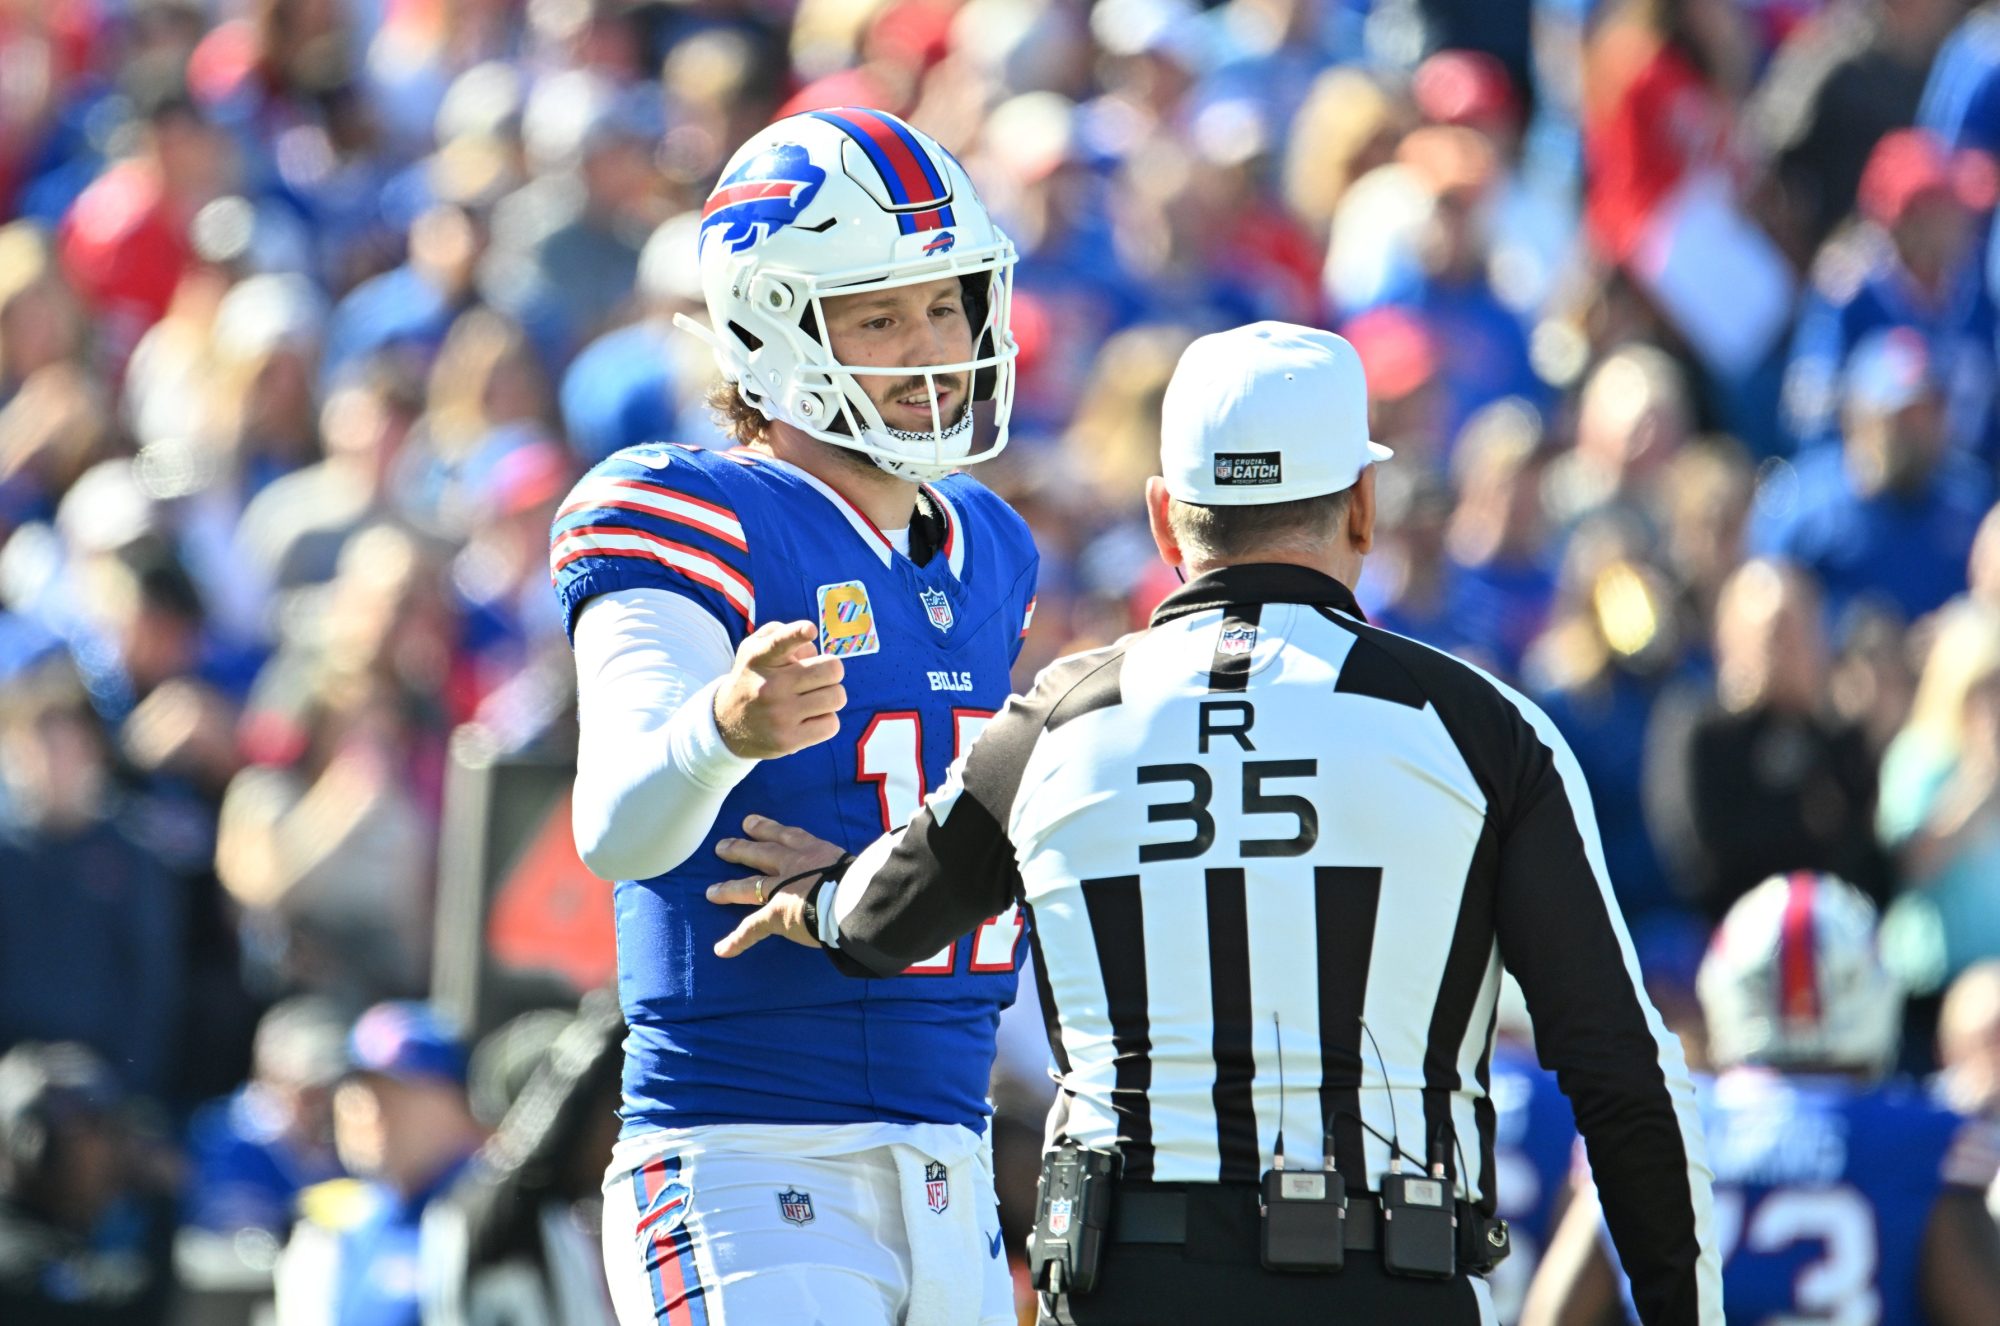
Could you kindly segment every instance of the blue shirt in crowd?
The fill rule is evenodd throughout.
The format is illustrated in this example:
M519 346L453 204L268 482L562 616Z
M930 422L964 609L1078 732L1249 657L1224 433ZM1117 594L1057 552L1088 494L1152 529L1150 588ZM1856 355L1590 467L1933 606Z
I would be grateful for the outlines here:
M1812 284L1800 314L1785 375L1783 406L1786 426L1799 449L1836 440L1840 426L1840 387L1850 354L1869 333L1896 327L1910 327L1923 337L1934 372L1945 393L1948 432L1954 445L1994 460L2000 453L1992 399L1995 382L1995 337L2000 325L1979 261L1969 260L1960 267L1943 297L1933 303L1921 296L1885 236L1849 236L1830 245L1815 265Z
M1979 522L1993 501L1991 476L1979 462L1961 453L1947 454L1922 490L1913 496L1884 493L1863 497L1850 484L1841 448L1819 447L1799 457L1789 474L1774 474L1762 487L1751 517L1752 552L1787 557L1819 578L1829 619L1836 619L1857 599L1872 598L1885 602L1911 621L1932 611L1966 588L1968 556Z
M586 465L592 465L629 446L678 438L676 387L669 365L669 330L663 322L647 320L611 331L588 345L572 362L561 384L560 409L571 449Z
M128 1090L158 1098L167 1084L182 1004L185 909L179 886L159 859L107 819L61 835L0 829L0 1052L20 1041L79 1041L103 1056Z

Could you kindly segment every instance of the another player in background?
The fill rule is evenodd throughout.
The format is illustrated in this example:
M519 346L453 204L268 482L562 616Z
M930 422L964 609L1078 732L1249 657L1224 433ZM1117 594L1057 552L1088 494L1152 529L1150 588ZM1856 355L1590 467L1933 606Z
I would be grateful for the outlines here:
M621 1138L607 1179L603 1245L623 1323L1000 1323L1014 1320L984 1137L997 1016L1015 995L1023 922L1014 909L898 979L857 983L809 952L782 944L727 964L711 952L737 918L704 900L704 889L754 863L756 845L733 838L751 811L774 812L830 841L860 846L906 821L1011 690L1010 671L1032 612L1038 558L1023 521L958 467L994 456L1006 442L1016 355L1008 320L1014 252L949 152L889 114L847 107L792 116L762 131L736 153L704 208L698 251L711 328L681 320L711 345L727 385L712 401L741 446L724 453L654 443L617 452L581 481L553 525L552 568L577 653L581 734L573 822L584 861L616 885L621 1002L628 1021ZM989 435L973 414L992 401Z
M1504 978L1491 1057L1488 1096L1495 1111L1495 1166L1496 1214L1509 1221L1510 1252L1487 1276L1500 1326L1513 1326L1519 1319L1527 1290L1569 1197L1568 1177L1578 1141L1573 1112L1554 1075L1539 1065L1532 1044L1532 1032L1518 987L1511 978Z
M1724 1295L1731 1323L1931 1323L1935 1326L1991 1326L2000 1303L2000 1237L1982 1199L1998 1161L1989 1127L1936 1105L1915 1085L1880 1080L1895 1054L1903 1000L1876 957L1876 910L1860 891L1832 875L1802 872L1769 878L1732 906L1712 941L1696 983L1719 1075L1702 1095L1724 1264ZM1573 1200L1532 1288L1523 1322L1596 1324L1615 1313L1621 1282L1588 1187Z

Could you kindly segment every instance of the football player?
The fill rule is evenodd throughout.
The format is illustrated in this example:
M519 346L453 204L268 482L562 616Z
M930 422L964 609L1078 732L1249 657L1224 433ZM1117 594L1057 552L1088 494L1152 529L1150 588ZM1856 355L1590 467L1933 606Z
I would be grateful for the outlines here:
M1509 977L1501 997L1500 1015L1491 1052L1488 1098L1495 1113L1493 1173L1498 1215L1508 1220L1510 1253L1487 1276L1500 1326L1515 1326L1538 1261L1569 1198L1568 1175L1578 1140L1572 1111L1554 1076L1538 1064L1518 989Z
M739 446L726 452L652 443L618 452L584 476L554 521L551 567L577 655L581 733L572 819L583 860L615 885L621 999L628 1022L620 1140L605 1184L604 1255L622 1323L1000 1323L1014 1320L984 1136L998 1013L1015 997L1023 924L1014 909L896 979L856 983L807 950L772 944L747 961L723 962L710 951L736 917L703 899L706 886L739 874L746 814L776 811L823 839L859 846L904 823L1010 692L1010 671L1033 610L1038 557L1021 518L959 469L1005 446L1017 351L1008 326L1014 247L989 217L957 160L930 138L881 111L845 108L793 115L761 131L735 154L703 209L698 248L709 326L681 320L712 347L724 384L714 403Z
M1719 1075L1702 1095L1728 1315L1733 1324L1792 1322L1989 1324L2000 1314L2000 1237L1982 1202L1997 1161L1989 1128L1932 1103L1915 1085L1882 1081L1896 1048L1903 1000L1877 959L1875 908L1859 890L1832 875L1802 872L1766 879L1731 908L1712 940L1696 982ZM1525 1323L1598 1323L1614 1312L1621 1285L1593 1195L1584 1185L1567 1211L1530 1294Z

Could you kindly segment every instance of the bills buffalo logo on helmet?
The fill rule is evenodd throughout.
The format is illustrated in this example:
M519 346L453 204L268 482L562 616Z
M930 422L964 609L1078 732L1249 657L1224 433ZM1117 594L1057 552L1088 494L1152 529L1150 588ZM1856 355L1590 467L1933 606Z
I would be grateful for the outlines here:
M746 162L717 186L703 207L701 235L705 243L711 227L721 227L719 236L731 252L742 252L795 221L811 203L825 180L825 170L812 164L805 148L795 144L777 144Z
M942 231L924 245L921 251L925 256L937 253L948 253L955 246L955 235L949 231Z

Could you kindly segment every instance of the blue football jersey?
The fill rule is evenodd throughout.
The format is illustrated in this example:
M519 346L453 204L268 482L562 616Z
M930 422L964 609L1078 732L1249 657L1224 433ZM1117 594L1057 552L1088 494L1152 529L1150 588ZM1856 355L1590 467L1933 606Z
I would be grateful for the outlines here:
M819 649L844 658L847 700L836 737L785 758L763 761L733 790L699 849L668 874L615 886L620 997L628 1023L623 1108L625 1131L721 1123L945 1122L983 1128L999 1012L1015 998L1024 920L1016 908L893 980L860 980L839 974L820 952L777 942L725 961L711 951L744 913L705 900L706 886L743 873L712 850L751 813L763 813L855 850L906 821L1011 692L1010 671L1032 613L1039 557L1023 520L979 483L959 474L926 486L948 523L943 547L918 567L862 515L814 476L757 453L650 444L617 452L583 477L555 520L550 564L569 628L591 596L634 586L673 590L705 606L725 627L734 646L761 622L809 620L819 624Z
M1988 1152L1974 1125L1905 1085L1868 1086L1845 1079L1736 1069L1698 1091L1714 1175L1714 1228L1723 1259L1725 1301L1731 1323L1827 1320L1913 1325L1923 1321L1919 1277L1922 1235L1934 1204L1947 1182L1982 1180L1962 1173L1966 1152Z
M1495 1167L1496 1213L1510 1222L1511 1253L1488 1277L1498 1318L1506 1326L1517 1320L1535 1269L1551 1235L1556 1203L1570 1172L1576 1137L1573 1112L1552 1074L1540 1067L1532 1051L1502 1040L1494 1044L1488 1092L1495 1111Z

